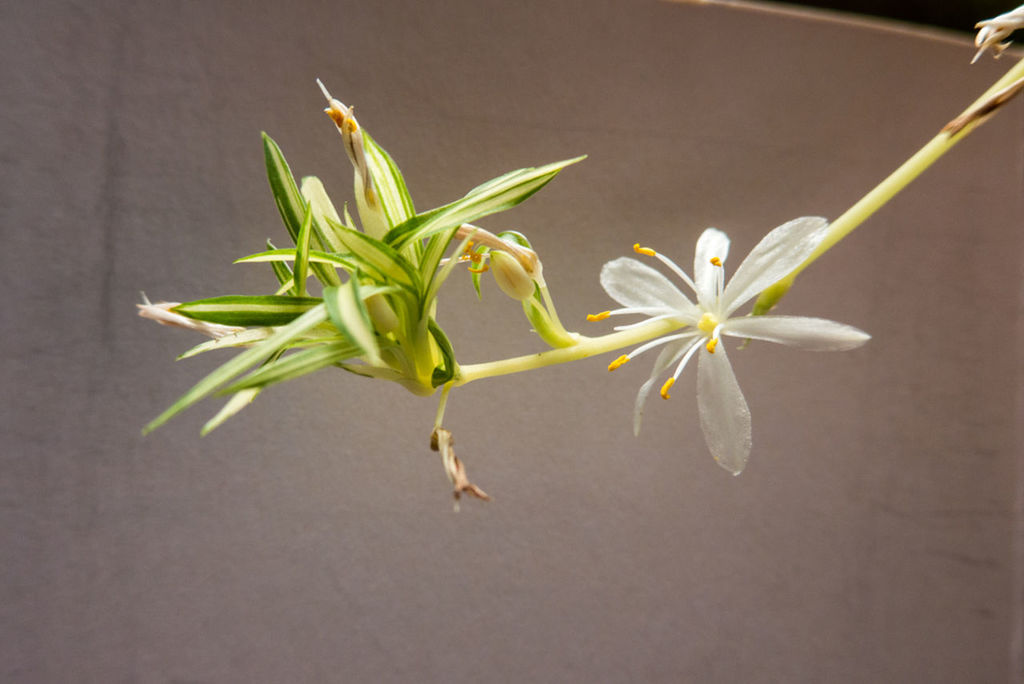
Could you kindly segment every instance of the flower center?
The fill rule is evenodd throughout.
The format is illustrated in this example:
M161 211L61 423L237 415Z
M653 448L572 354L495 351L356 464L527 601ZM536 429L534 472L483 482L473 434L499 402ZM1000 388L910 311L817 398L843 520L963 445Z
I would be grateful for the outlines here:
M699 330L709 337L714 333L715 329L719 324L718 320L715 316L708 312L704 312L700 320L697 325L698 330Z

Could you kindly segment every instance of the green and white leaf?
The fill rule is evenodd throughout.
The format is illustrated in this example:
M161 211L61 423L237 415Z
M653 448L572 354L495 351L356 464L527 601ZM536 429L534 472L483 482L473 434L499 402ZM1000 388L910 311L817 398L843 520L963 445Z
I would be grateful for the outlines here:
M285 325L321 303L321 299L312 297L265 295L226 295L182 303L171 310L193 319L226 325L247 326L276 326Z
M221 390L220 394L242 391L252 388L261 388L269 385L294 379L340 362L359 354L359 350L346 341L322 345L287 355L276 361L260 368L244 378Z
M421 281L418 274L403 256L390 246L383 242L363 233L347 229L339 224L333 224L349 253L367 266L367 275L384 284L393 282L417 292L421 292Z
M245 346L250 346L270 336L273 331L270 327L258 327L247 329L227 336L209 340L197 345L178 356L176 360L184 360L205 352L221 349L235 348Z
M364 129L363 134L363 142L369 171L374 180L376 190L389 224L388 228L399 225L415 215L412 199L400 170L388 153L376 143Z
M296 251L293 247L286 249L273 249L236 259L233 263L292 262L296 257ZM311 249L308 255L309 263L321 263L328 264L342 268L350 273L355 272L360 268L359 264L355 261L336 254L331 254ZM293 284L293 278L289 271L289 284Z
M520 169L501 176L471 190L462 198L442 207L415 216L390 231L384 238L385 242L399 250L416 241L427 238L434 234L490 214L506 210L520 203L539 190L564 168L583 159L579 157L534 168Z
M286 345L327 320L326 307L321 304L278 330L264 341L236 356L207 375L143 429L144 435L160 426L179 413L210 395L219 387L250 368L268 359Z
M382 365L380 353L374 329L356 279L351 279L342 285L324 288L324 300L330 321L360 353L371 365Z
M293 242L297 244L305 215L307 203L300 192L290 169L277 143L264 132L263 138L266 166L269 184L283 221ZM317 264L312 270L318 279L325 284L332 285L340 284L340 279L334 270L322 264ZM324 249L318 239L313 246L319 249Z
M314 176L307 176L302 179L301 186L301 193L313 211L313 228L320 244L324 245L326 249L335 252L342 251L343 246L325 219L329 218L338 223L342 222L320 179Z
M308 274L310 241L313 216L311 205L307 205L302 224L296 244L296 255L294 269L294 291L297 296L306 296L306 279Z
M221 425L225 421L239 412L251 403L263 388L256 387L239 391L230 398L215 416L205 423L200 432L201 436L205 436Z

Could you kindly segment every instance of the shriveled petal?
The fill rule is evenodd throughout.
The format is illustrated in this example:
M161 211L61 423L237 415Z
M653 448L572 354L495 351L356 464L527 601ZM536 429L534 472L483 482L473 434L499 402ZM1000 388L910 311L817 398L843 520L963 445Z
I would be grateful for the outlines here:
M728 320L722 329L723 334L768 341L797 347L804 350L821 351L840 351L852 349L860 346L870 339L870 335L852 326L820 318L792 316L751 316Z
M719 345L713 354L704 349L699 352L697 393L700 421L708 447L718 464L733 474L738 475L745 468L751 448L751 420L748 406L743 396L725 352L724 345Z
M621 257L603 265L600 277L601 285L612 298L624 306L635 308L647 308L670 309L692 314L695 307L685 295L660 272L634 259Z
M662 375L684 355L693 344L699 343L697 333L686 338L666 345L659 355L656 360L649 379L641 386L635 402L634 417L634 434L639 435L644 407L649 393Z
M694 261L694 281L697 291L698 301L704 309L711 309L715 300L716 290L716 281L719 276L718 267L711 264L711 259L717 257L723 264L728 255L730 241L725 233L715 228L708 228L699 237L696 247Z
M722 303L723 313L727 316L753 297L788 274L808 257L824 239L829 223L822 217L803 217L788 222L770 231L751 251L734 273L725 290Z

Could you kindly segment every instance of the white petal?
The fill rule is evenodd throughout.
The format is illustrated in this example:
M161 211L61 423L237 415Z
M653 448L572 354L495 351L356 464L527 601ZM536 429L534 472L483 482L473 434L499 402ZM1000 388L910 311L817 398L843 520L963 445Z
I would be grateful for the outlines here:
M695 308L688 298L660 272L634 259L625 256L604 264L600 276L601 285L612 298L626 307L670 309L691 313Z
M711 264L711 258L716 257L724 263L728 255L730 241L725 233L715 228L708 228L699 237L696 247L694 261L694 278L699 302L704 309L712 308L716 294L716 281L719 276L718 267Z
M726 355L724 345L719 345L713 354L704 349L699 352L697 395L701 426L709 449L717 463L736 476L745 468L751 448L751 420L749 410Z
M788 222L772 230L754 247L735 272L727 286L722 301L723 313L727 316L753 297L788 274L814 251L824 238L829 223L822 217L803 217Z
M821 351L841 351L855 348L860 346L870 339L870 335L852 326L824 319L794 316L751 316L727 320L722 330L723 334L768 341L797 347L804 350Z
M669 343L660 353L656 360L649 379L641 386L635 402L634 413L634 435L639 434L644 407L649 393L661 375L680 359L694 342L695 334L677 342Z

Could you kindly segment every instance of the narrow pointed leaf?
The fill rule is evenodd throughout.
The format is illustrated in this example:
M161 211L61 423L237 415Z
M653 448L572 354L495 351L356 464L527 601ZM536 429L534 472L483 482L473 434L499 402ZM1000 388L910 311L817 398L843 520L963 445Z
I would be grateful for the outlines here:
M357 348L370 364L377 365L381 363L379 350L373 326L356 280L351 279L341 286L324 288L324 300L330 320L348 341Z
M263 133L264 152L268 179L274 198L286 228L293 242L298 243L300 232L306 212L307 203L301 194L289 167L277 143L265 133ZM316 264L312 269L317 278L325 284L336 285L340 283L340 279L334 269L322 264ZM315 248L323 249L324 245L317 240L311 245Z
M253 254L237 259L232 263L293 262L296 257L296 249L290 248L288 249L271 249L267 251ZM331 254L315 250L310 250L308 256L309 263L320 263L329 264L342 268L350 273L359 270L360 266L356 261L335 254ZM293 286L294 280L289 270L288 275L288 284Z
M306 297L266 295L225 295L180 304L172 310L183 315L202 321L242 326L280 326L288 323L321 303L320 298Z
M313 211L312 227L318 243L324 246L327 250L335 252L342 251L343 247L334 232L329 226L325 219L329 218L336 222L340 223L340 218L321 181L316 176L307 176L302 179L300 190L301 194Z
M251 389L242 390L230 397L230 398L215 416L205 423L200 432L201 436L205 436L221 425L225 421L239 412L251 403L260 392L262 388L249 388Z
M262 387L297 378L338 363L359 354L359 350L346 341L322 345L288 355L255 371L244 378L218 392L222 394L243 391L251 388Z
M369 267L367 274L379 281L392 281L420 292L420 277L404 257L393 248L383 242L363 233L345 229L339 224L332 224L338 229L338 233L348 251L360 259Z
M308 256L310 244L310 235L312 227L312 209L308 204L296 244L296 256L294 268L294 291L297 296L306 296L306 281L309 263Z
M281 286L287 285L289 290L294 283L294 277L292 271L286 263L282 260L280 261L271 261L271 266L278 281ZM274 252L276 249L272 242L268 239L266 243L268 251ZM236 264L241 260L236 260Z
M270 358L284 346L303 335L327 319L326 308L321 305L310 310L286 326L278 330L264 341L236 356L203 378L172 405L146 426L143 430L144 435L162 425L174 416L211 394L223 384L252 367Z
M183 360L205 352L221 349L235 348L242 346L250 346L270 336L273 332L271 328L262 327L248 329L219 338L209 340L198 345L179 355L176 360Z
M388 153L382 148L363 129L363 139L368 168L373 178L378 195L391 227L399 225L416 214L405 182L400 170Z
M540 167L522 169L508 173L473 189L462 198L445 206L415 216L385 234L384 241L399 250L416 241L427 238L436 233L512 207L520 203L539 190L563 168L585 158L584 157L557 162Z

